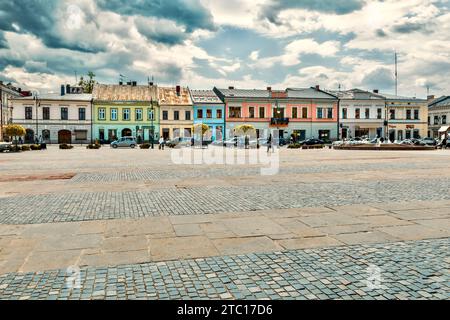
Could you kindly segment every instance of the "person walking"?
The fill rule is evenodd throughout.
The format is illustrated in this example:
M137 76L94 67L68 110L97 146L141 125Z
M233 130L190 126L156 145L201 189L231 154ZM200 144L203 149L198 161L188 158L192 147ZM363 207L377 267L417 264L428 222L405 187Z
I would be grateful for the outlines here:
M162 137L160 137L159 142L159 148L160 150L164 150L165 142L164 138Z
M270 151L271 148L273 152L273 143L272 134L270 134L267 141L267 153L271 152Z

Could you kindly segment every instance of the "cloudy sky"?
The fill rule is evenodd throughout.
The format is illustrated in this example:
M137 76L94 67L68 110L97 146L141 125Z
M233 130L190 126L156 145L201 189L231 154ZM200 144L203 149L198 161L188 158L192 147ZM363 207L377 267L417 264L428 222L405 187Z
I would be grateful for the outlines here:
M269 85L275 88L318 86L329 89L349 89L355 87L371 90L376 88L388 93L394 93L394 50L399 54L399 94L421 97L426 97L428 85L432 95L450 94L450 0L134 0L0 0L0 80L43 92L56 90L61 83L75 83L75 71L79 76L91 70L96 73L98 82L117 83L121 74L140 83L153 76L159 85L188 85L193 88L209 88L233 85L242 88L264 88Z

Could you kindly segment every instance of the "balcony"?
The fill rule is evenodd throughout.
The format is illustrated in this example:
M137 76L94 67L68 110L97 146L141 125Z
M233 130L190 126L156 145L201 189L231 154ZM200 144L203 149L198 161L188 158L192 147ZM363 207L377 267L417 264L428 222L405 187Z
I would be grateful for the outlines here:
M289 118L271 118L271 126L288 126L289 124Z

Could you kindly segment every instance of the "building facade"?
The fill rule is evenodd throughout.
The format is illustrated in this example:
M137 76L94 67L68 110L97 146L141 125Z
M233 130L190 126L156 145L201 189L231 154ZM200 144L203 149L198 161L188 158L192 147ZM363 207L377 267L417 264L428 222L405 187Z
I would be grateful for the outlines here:
M213 90L189 90L193 104L193 110L194 124L206 124L209 128L209 132L206 133L206 140L219 141L223 140L225 131L225 119L224 104L218 97Z
M428 105L427 100L379 93L379 95L385 98L386 114L386 138L392 142L396 141L401 141L405 139L418 138L423 138L428 136Z
M442 97L435 99L431 97L428 107L428 125L429 123L428 135L429 137L438 138L440 139L446 133L450 132L450 96L442 96Z
M273 90L269 87L265 90L244 90L231 87L227 89L214 88L215 93L225 102L226 137L231 138L234 134L233 129L240 124L249 124L255 126L257 138L267 138L269 134L282 138L289 138L294 134L297 140L304 140L310 138L319 138L333 140L337 140L337 97L323 91L318 88L309 88L278 90Z
M385 98L379 95L375 92L371 92L358 89L351 89L353 90L341 91L329 91L339 98L339 124L340 136L342 139L346 139L358 137L363 137L371 139L385 137L385 121L386 117L385 106Z
M23 96L21 88L18 89L10 85L5 85L0 80L0 141L3 141L4 137L3 136L3 129L5 125L11 123L12 119L12 106L11 99L19 98Z
M93 121L94 139L104 143L109 143L121 137L130 136L136 137L138 143L146 142L152 140L157 141L159 138L159 108L157 94L158 90L157 86L151 83L147 85L138 85L134 82L132 83L115 85L95 84L93 91L93 102L94 108Z
M180 137L192 137L193 117L193 105L188 88L186 88L179 86L174 87L158 87L158 93L160 108L160 136L167 140L169 140Z
M32 96L12 99L12 122L23 126L26 130L26 134L24 138L24 143L33 143L36 141L41 141L47 143L66 143L70 144L83 143L90 143L92 126L91 116L92 104L92 94L83 94L81 88L66 90L71 87L62 85L60 94L39 94Z

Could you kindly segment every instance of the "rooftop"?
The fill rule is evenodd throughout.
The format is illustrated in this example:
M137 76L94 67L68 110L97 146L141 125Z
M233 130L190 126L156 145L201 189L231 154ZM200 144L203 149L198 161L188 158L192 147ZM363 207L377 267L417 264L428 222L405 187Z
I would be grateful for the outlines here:
M60 101L91 101L92 97L92 94L68 94L62 95L59 93L48 93L46 94L38 94L37 96L39 100ZM21 97L15 99L17 100L34 100L34 96L29 96L25 97Z
M192 104L192 101L190 97L189 91L187 88L183 87L180 88L180 95L177 95L177 92L175 87L159 87L158 90L159 103L161 104L170 105L188 105Z
M222 103L221 99L219 98L213 90L194 90L190 90L192 101L195 103Z
M345 90L346 91L327 90L327 93L328 92L340 98L340 99L357 100L385 100L385 98L376 93L359 89L355 88L357 89Z
M442 107L446 107L446 106L450 107L450 96L443 96L434 100L429 104L429 108Z
M93 96L94 100L101 101L149 101L157 99L157 86L142 85L138 85L134 86L130 85L117 85L95 84L93 91Z

